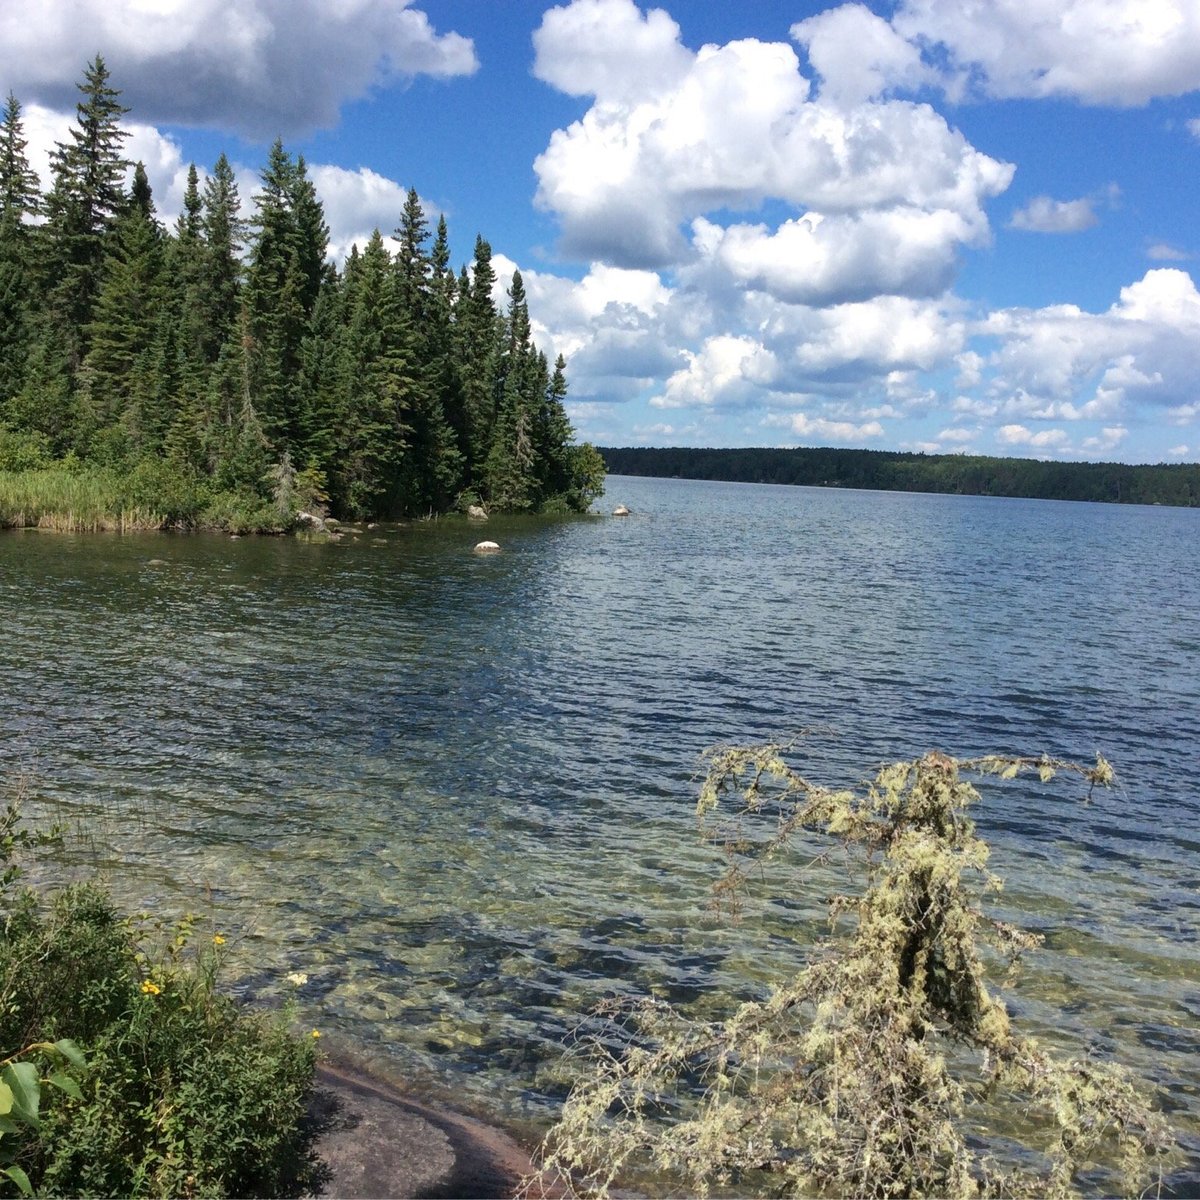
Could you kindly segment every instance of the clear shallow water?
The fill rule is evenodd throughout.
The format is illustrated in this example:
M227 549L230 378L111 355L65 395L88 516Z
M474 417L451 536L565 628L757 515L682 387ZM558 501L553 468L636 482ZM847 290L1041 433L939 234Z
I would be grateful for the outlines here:
M697 841L692 818L698 753L716 742L784 738L807 726L837 732L812 742L806 772L830 784L860 778L876 763L937 747L962 755L1006 750L1089 758L1099 749L1118 767L1120 787L1080 807L1078 788L992 787L978 816L1006 886L1004 912L1045 933L1052 952L1034 957L1012 999L1020 1018L1064 1045L1115 1055L1160 1086L1189 1156L1178 1186L1200 1188L1200 808L1194 782L1200 736L1200 513L1178 510L612 478L604 505L630 504L632 518L489 523L505 553L484 559L469 553L481 531L456 523L382 528L336 544L206 537L75 537L24 532L0 536L0 768L35 768L51 809L84 823L88 852L128 902L168 912L199 908L231 934L231 976L250 998L280 995L286 972L303 971L305 1016L394 1075L440 1085L509 1119L546 1122L561 1088L556 1067L562 1037L592 1000L616 990L649 990L700 1006L713 983L745 994L799 963L831 881L797 885L733 929L705 911L718 860Z

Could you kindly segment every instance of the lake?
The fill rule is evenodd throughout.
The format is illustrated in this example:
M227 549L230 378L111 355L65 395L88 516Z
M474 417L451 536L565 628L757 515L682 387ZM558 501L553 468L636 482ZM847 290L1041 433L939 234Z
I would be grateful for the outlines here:
M714 986L748 996L797 966L821 923L828 878L773 877L737 927L707 909L721 858L696 835L694 808L700 752L716 743L785 739L811 729L798 760L809 777L832 785L862 779L876 764L937 748L961 756L1007 751L1112 761L1119 785L1084 805L1079 784L989 784L976 817L1006 884L1001 914L1047 935L1010 997L1017 1019L1063 1048L1116 1057L1155 1085L1186 1149L1174 1187L1200 1190L1200 754L1200 511L612 477L602 507L629 504L630 518L452 520L354 531L339 543L194 535L72 536L25 531L1 534L0 771L34 771L43 796L29 811L77 821L84 833L65 865L99 867L125 903L169 914L191 909L229 937L228 980L240 996L273 1003L299 971L302 1017L388 1075L445 1093L510 1122L544 1128L563 1092L562 1041L594 1000L613 992L651 992L710 1012ZM484 535L503 544L496 557L470 553Z

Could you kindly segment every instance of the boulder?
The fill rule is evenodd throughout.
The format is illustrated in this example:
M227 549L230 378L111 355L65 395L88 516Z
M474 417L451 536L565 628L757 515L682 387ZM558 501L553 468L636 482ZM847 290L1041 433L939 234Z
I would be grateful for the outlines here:
M482 506L472 504L468 506L466 511L469 519L486 521L488 518L488 512Z
M478 554L487 554L499 552L500 548L499 544L493 541L481 541L474 546L474 552Z
M613 511L613 516L626 516L631 515L631 510L623 504L619 504Z

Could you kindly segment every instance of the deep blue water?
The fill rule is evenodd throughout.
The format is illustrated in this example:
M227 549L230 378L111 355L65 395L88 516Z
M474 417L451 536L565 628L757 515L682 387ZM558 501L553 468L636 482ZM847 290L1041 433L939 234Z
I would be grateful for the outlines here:
M705 905L720 862L697 838L693 818L698 757L711 744L787 738L807 728L802 768L823 783L855 782L881 762L938 748L960 756L1016 751L1088 759L1101 751L1119 771L1118 787L1083 806L1072 786L990 785L978 818L1006 884L1003 912L1048 936L1013 996L1016 1013L1061 1046L1116 1056L1161 1088L1190 1160L1175 1182L1200 1187L1200 870L1200 812L1195 781L1200 735L1200 511L615 478L602 505L629 504L632 517L489 522L500 556L469 553L484 532L457 521L356 531L339 544L194 536L75 537L30 531L1 535L0 768L36 771L49 811L79 819L88 837L74 856L101 867L128 901L169 912L198 907L231 936L230 980L248 997L279 996L297 971L305 1017L396 1076L426 1080L509 1117L546 1121L561 1090L557 1048L579 1011L610 990L651 990L704 1008L715 985L745 995L798 964L828 888L799 881L736 929L714 920Z

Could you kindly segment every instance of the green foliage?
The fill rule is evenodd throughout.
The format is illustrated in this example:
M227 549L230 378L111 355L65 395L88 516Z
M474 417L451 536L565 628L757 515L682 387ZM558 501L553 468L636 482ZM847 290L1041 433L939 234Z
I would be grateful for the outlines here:
M223 937L213 934L193 949L194 918L167 934L121 916L103 891L92 885L71 886L54 896L47 910L30 891L15 893L16 856L45 840L18 829L18 800L13 798L0 816L0 857L8 869L0 892L5 916L0 941L0 1047L17 1048L0 1061L0 1193L114 1196L298 1195L308 1186L310 1165L302 1119L315 1065L315 1042L288 1033L286 1012L282 1018L243 1010L216 990Z
M292 504L275 471L286 460L299 478L307 471L337 516L423 516L450 510L459 494L472 490L495 511L580 511L595 491L595 457L582 470L565 410L566 381L561 357L552 376L534 343L520 273L514 275L507 315L496 310L490 245L477 236L473 267L455 278L444 218L433 241L417 192L410 189L398 221L399 252L390 255L378 231L362 252L353 249L341 274L327 259L329 229L306 164L277 141L268 154L250 219L243 217L234 172L223 153L201 188L199 170L189 167L182 214L171 232L156 219L148 178L140 163L126 191L122 105L99 56L84 72L76 122L52 156L53 187L42 197L26 157L19 102L11 96L0 125L0 429L0 465L17 472L51 467L69 454L120 476L166 460L185 476L179 487L147 496L147 475L128 484L151 509L139 512L134 528L151 517L177 524L215 522L217 528L282 530L292 525ZM30 515L10 506L1 520L76 529L130 527L120 510L65 512L54 502Z
M1171 1143L1166 1125L1117 1065L1059 1058L1016 1030L990 978L1040 940L983 915L979 896L1001 885L987 869L988 850L966 813L979 795L959 772L1011 777L1030 769L1046 780L1059 771L1078 772L1094 786L1110 782L1112 770L1102 759L1091 769L1053 760L992 757L961 762L937 753L886 767L862 790L832 791L811 783L789 767L779 747L714 751L697 807L706 828L730 795L738 799L739 823L718 832L730 850L730 867L718 888L719 900L738 900L750 874L800 839L844 848L866 873L863 891L831 900L832 919L851 926L812 950L806 968L762 999L738 1005L724 1021L697 1022L656 1001L608 1005L611 1021L590 1045L591 1059L546 1144L546 1165L574 1192L605 1194L621 1172L650 1167L670 1173L697 1195L718 1187L793 1195L914 1196L1071 1195L1087 1167L1119 1174L1121 1190L1133 1195L1158 1176ZM980 1116L1016 1115L1009 1128L1025 1129L1026 1151L1015 1159L1003 1129ZM756 837L742 822L765 817L770 832Z

